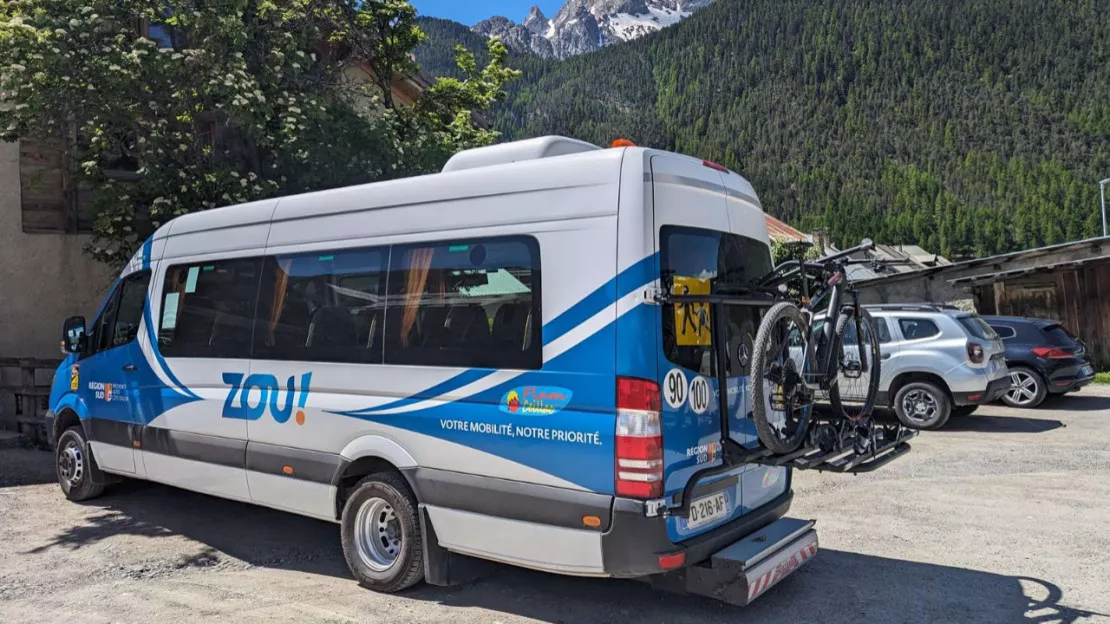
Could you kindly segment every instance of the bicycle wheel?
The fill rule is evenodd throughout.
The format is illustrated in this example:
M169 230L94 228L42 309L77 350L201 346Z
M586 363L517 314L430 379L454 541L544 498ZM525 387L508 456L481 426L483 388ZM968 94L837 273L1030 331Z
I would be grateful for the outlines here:
M833 351L837 366L837 377L829 392L829 401L835 413L854 421L871 414L875 405L880 380L881 362L877 333L871 316L864 308L844 313L838 320L833 341Z
M760 439L766 448L777 454L790 453L798 448L806 437L813 408L812 396L806 384L806 375L814 370L806 355L810 338L808 325L798 307L788 302L782 302L771 308L760 325L753 347L750 386L755 426Z

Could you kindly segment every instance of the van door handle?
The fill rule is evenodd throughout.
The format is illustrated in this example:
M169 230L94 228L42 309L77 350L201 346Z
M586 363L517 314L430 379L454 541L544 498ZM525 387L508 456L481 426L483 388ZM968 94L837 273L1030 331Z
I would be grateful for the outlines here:
M882 353L881 355L881 359L883 360L887 360L891 358L893 354L887 353Z
M130 364L123 366L123 370L127 372L133 372L137 370L137 366L133 364Z

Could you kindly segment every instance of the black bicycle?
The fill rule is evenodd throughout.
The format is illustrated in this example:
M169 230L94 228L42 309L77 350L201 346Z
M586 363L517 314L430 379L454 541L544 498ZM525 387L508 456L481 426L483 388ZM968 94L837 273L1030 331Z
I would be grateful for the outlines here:
M787 299L774 305L763 318L754 342L750 384L754 420L759 437L765 447L774 453L787 454L796 450L805 442L829 452L851 444L860 455L872 448L875 426L870 414L875 406L880 374L880 355L875 325L868 312L859 305L857 291L851 285L846 266L870 261L852 260L851 255L872 250L873 244L868 238L858 247L814 261L794 260L782 263L760 283L759 289L776 291ZM832 418L815 416L816 403L825 397L832 406ZM824 314L815 314L816 306L828 298ZM820 287L816 295L810 296L811 286Z

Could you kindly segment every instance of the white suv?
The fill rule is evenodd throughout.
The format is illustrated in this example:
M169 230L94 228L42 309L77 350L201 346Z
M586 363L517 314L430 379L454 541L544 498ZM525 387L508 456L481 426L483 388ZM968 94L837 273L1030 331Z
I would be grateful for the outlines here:
M882 362L877 407L891 406L905 425L920 429L937 429L944 426L951 416L969 416L978 406L998 400L1009 388L1011 383L1005 360L1005 347L993 330L977 315L942 305L899 305L865 306L873 317L879 339Z

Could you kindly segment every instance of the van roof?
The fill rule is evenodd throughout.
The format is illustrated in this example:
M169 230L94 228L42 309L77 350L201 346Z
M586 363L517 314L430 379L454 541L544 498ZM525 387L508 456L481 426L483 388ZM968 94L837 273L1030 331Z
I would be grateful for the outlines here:
M336 215L388 208L444 203L443 228L462 227L467 217L466 212L449 209L446 202L573 187L610 186L618 183L625 153L637 152L646 157L655 154L698 160L690 157L638 147L601 148L595 145L563 137L544 137L464 151L454 156L440 173L274 198L183 215L162 226L154 235L155 239L184 234L321 215ZM744 188L754 197L750 182L731 171L726 184ZM590 208L616 214L616 201Z

